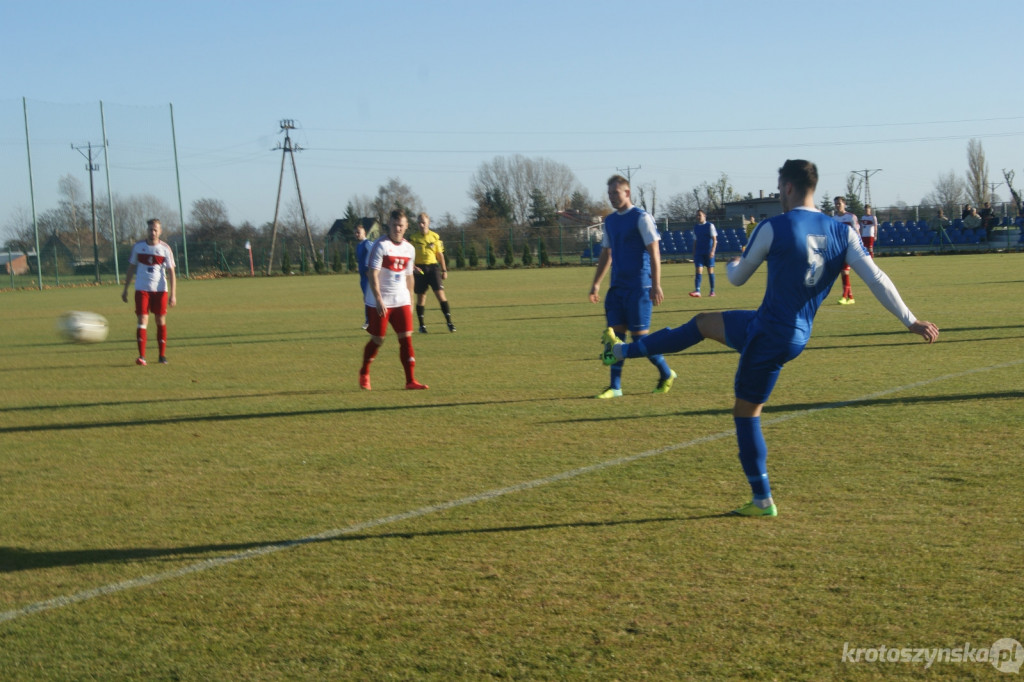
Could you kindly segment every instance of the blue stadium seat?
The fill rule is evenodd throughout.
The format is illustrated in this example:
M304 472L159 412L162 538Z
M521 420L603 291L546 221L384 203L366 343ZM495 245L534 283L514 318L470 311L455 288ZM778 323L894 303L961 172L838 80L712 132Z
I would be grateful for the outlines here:
M927 230L931 228L930 227L927 221L923 219L917 222L918 227L923 230Z
M883 221L880 226L880 229L887 229L891 228L891 224L890 221Z
M902 231L905 227L903 221L895 221L892 226L895 230L900 231Z
M953 228L960 229L964 229L964 221L960 218L956 218L952 220L951 225Z
M912 220L908 220L905 225L905 227L909 230L914 230L917 226L917 225L916 221Z

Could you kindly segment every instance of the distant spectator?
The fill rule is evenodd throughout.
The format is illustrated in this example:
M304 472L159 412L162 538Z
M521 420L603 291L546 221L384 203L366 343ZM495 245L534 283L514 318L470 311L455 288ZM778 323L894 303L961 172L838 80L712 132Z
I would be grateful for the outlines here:
M967 203L963 205L961 219L966 219L971 213L973 209L970 204L971 203Z
M934 231L947 230L950 226L950 220L945 216L942 208L939 208L931 226Z
M971 208L967 215L963 219L965 227L969 229L976 229L982 226L982 221L976 209Z
M990 202L985 201L983 207L979 213L981 220L982 226L985 230L986 238L987 242L995 225L997 220L995 213L991 207Z

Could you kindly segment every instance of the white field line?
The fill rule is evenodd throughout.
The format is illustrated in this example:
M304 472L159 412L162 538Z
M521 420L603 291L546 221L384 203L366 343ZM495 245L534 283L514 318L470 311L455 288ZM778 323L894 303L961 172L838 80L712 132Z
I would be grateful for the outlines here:
M95 598L178 578L237 562L259 557L306 544L329 540L471 504L486 501L674 451L734 436L736 430L728 430L680 443L664 446L636 454L566 471L546 477L533 480L356 524L344 528L328 530L299 539L265 545L226 556L206 560L176 569L152 574L30 604L23 607L0 613L0 622L10 621L32 614L68 606ZM1024 363L1023 359L1010 362L948 374L877 392L846 401L828 404L772 418L762 423L774 424L809 415L822 411L846 406L921 387L938 382L1010 367Z

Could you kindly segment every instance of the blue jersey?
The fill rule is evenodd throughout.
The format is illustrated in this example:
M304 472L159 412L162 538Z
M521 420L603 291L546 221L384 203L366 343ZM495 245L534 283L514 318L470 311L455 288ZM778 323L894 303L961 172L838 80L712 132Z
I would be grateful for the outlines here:
M635 206L624 213L615 212L605 217L602 247L611 248L612 259L610 287L637 288L649 288L652 284L650 256L647 250L648 245L660 239L652 218L646 211Z
M710 255L712 246L712 237L717 238L717 232L713 223L709 222L695 225L694 230L694 235L695 239L694 246L694 255L699 256Z
M859 260L867 257L858 235L850 226L820 212L800 207L762 222L755 229L739 263L729 268L729 279L735 284L742 284L763 260L767 263L767 282L765 296L754 320L760 328L781 342L805 345L810 337L814 316L848 259Z
M361 288L365 293L368 283L368 257L373 243L369 239L365 239L359 242L356 248L356 256Z

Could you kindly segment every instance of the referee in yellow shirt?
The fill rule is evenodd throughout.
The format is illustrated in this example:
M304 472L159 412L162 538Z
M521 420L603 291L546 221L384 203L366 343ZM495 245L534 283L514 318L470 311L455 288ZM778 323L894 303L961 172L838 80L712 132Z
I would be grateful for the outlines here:
M434 291L446 320L449 332L455 332L456 328L451 319L450 308L444 289L444 281L447 277L447 269L442 240L436 232L430 230L430 217L425 213L419 213L418 218L419 232L408 234L406 238L415 247L414 291L417 297L416 309L419 325L419 333L427 333L424 318L427 288Z

